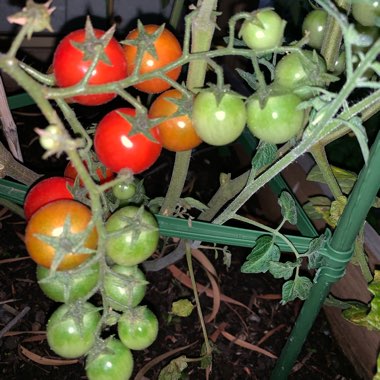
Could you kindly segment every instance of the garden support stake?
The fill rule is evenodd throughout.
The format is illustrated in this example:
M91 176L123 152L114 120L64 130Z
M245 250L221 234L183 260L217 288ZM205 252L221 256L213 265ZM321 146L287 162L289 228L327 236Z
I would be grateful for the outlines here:
M305 302L298 317L294 327L284 347L273 371L271 376L271 380L278 380L287 379L290 372L300 352L310 330L325 300L329 293L331 286L343 276L347 265L351 258L354 246L355 239L361 228L378 192L380 185L380 172L377 165L380 161L380 132L379 132L372 146L367 164L362 169L333 235L327 246L327 251L322 256L322 265L317 273L314 284L308 298Z

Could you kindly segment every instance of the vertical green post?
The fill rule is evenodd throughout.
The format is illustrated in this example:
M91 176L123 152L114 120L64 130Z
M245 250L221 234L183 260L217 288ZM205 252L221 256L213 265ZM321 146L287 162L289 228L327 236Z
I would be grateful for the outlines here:
M290 372L300 352L308 334L324 302L329 293L331 286L343 276L347 265L351 258L356 237L374 201L380 186L380 171L378 166L380 161L380 131L375 141L372 146L368 162L362 169L334 233L327 247L326 254L324 255L322 265L317 274L316 279L309 296L303 306L288 340L284 347L271 376L271 380L278 380L287 379Z

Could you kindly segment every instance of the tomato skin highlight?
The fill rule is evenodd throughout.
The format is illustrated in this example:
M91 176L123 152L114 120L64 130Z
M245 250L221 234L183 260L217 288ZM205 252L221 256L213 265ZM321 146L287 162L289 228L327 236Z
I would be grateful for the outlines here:
M83 305L82 314L79 321L66 313L71 309L71 304L63 304L55 310L49 319L46 329L47 340L50 347L54 352L64 358L76 358L86 354L91 349L95 343L96 336L95 332L101 317L96 307L90 303L86 302Z
M69 191L68 186L73 186L74 182L72 179L63 177L51 177L42 180L37 183L30 189L26 195L24 202L24 211L26 220L29 220L34 213L43 206L49 203L57 200L68 199L74 199L73 194Z
M305 111L296 109L301 102L299 97L291 93L285 93L285 94L269 96L263 108L260 107L259 100L255 97L250 98L247 102L247 108L248 116L247 123L249 129L254 136L263 141L273 144L280 144L288 141L299 133L303 127Z
M142 350L150 346L157 338L159 326L157 318L151 310L145 306L139 306L139 307L125 311L120 318L118 322L118 334L121 341L125 346L132 350Z
M147 52L144 52L141 63L139 73L142 75L159 69L175 61L181 57L182 53L182 49L180 44L174 34L167 29L165 27L162 32L153 43L157 54L157 59ZM155 78L134 85L135 88L142 92L149 93L159 93L168 89L172 86L163 79ZM137 47L133 45L124 45L124 52L127 64L127 73L129 77L135 69L135 68L138 51ZM168 77L175 81L178 79L181 71L181 67L177 67L165 73ZM152 34L161 26L152 24L144 25L145 32L148 34ZM129 32L126 38L128 40L134 40L140 35L137 28Z
M244 101L238 95L225 93L218 104L215 95L212 91L201 91L195 98L193 106L192 117L193 125L197 133L202 140L210 145L221 146L231 143L239 137L245 127L247 115Z
M120 340L113 338L107 340L106 351L99 353L96 357L89 361L87 356L86 370L86 374L89 380L129 380L131 377L133 372L134 362L131 351L126 346L122 344Z
M157 247L159 237L158 224L153 214L146 210L143 210L139 224L138 236L132 229L137 227L133 225L132 219L140 212L140 208L135 206L125 206L112 214L106 222L106 230L108 234L120 232L120 234L108 237L106 244L106 255L117 264L127 266L131 266L136 265L144 261L153 254ZM127 229L128 226L132 227Z
M95 151L100 161L107 167L114 172L118 172L122 169L129 169L135 174L141 173L150 167L158 158L161 152L162 146L158 141L153 141L139 132L131 136L132 127L130 123L122 117L119 113L135 117L136 111L130 108L119 108L108 113L99 123L96 129L94 139L94 145ZM151 129L152 136L158 139L158 130L155 127Z
M189 115L182 115L169 118L157 125L159 132L159 139L163 147L168 150L176 152L184 151L192 149L200 145L202 142L201 138L196 133ZM178 110L178 106L170 101L170 98L181 99L182 95L180 91L176 89L170 89L157 97L152 104L149 110L149 117L154 118L168 117L174 114Z
M83 61L84 53L72 44L72 42L83 43L85 39L85 29L80 29L70 33L61 40L55 51L53 59L53 70L56 80L57 86L62 87L68 87L79 83L85 75L92 62L91 60ZM108 45L105 47L104 51L111 63L110 65L100 60L93 71L88 83L90 85L99 85L125 79L127 75L127 65L122 48L116 39L112 38ZM108 102L117 96L115 93L100 93L102 94L79 95L72 98L76 102L83 105L92 106L100 105ZM105 32L98 29L94 29L94 34L99 39Z
M97 285L99 277L99 262L93 265L76 271L56 271L53 277L49 279L50 270L40 265L37 265L36 274L37 280L40 287L44 294L49 298L57 302L62 302L67 303L75 301L88 295Z
M34 213L27 225L25 233L25 243L27 251L33 260L38 264L47 268L51 267L56 251L53 247L35 236L35 234L58 237L61 234L66 218L70 216L71 226L71 233L76 234L85 230L92 217L92 213L85 205L73 200L59 200L50 203L44 206ZM57 269L60 270L67 270L77 267L92 255L86 254L80 254L69 253L64 256ZM85 243L85 247L91 249L95 249L97 245L98 235L95 227L89 234Z

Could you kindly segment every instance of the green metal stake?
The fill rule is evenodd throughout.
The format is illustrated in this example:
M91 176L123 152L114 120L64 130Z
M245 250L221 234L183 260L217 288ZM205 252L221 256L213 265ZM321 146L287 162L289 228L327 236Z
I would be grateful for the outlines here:
M372 206L380 186L380 171L377 166L380 161L380 132L379 132L370 152L368 163L362 169L345 208L330 242L328 243L326 253L323 254L323 260L322 265L317 273L314 285L308 298L304 304L289 338L283 349L274 369L271 376L271 380L278 380L287 379L290 372L300 352L308 334L324 302L330 291L331 286L336 282L344 275L345 269L352 256L355 239L364 222L369 210Z

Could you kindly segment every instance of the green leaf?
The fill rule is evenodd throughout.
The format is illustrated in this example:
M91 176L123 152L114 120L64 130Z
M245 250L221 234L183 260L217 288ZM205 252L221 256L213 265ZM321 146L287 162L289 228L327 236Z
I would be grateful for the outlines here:
M345 123L352 131L355 135L361 149L362 154L365 162L366 164L368 161L369 155L368 138L366 132L366 130L363 125L360 117L355 117Z
M200 211L203 211L208 209L208 206L194 198L190 197L186 197L181 199L180 203L183 203L180 205L187 209L194 208Z
M285 282L282 288L282 299L281 303L284 304L297 298L304 300L308 297L312 284L311 280L306 277L300 276L292 280Z
M320 267L322 259L320 252L324 245L326 240L325 235L320 235L320 236L311 240L308 251L304 254L304 255L308 257L308 269L316 269Z
M247 261L242 265L241 270L242 273L266 273L269 269L270 262L274 261L278 261L280 258L280 251L278 247L274 244L272 236L262 236L257 239L256 243L251 253L247 257Z
M292 196L288 192L284 191L283 191L280 196L278 202L281 207L281 213L285 220L289 221L291 224L296 225L297 223L297 210L295 202Z
M236 69L236 70L241 77L246 81L249 87L256 91L258 87L258 83L256 77L254 73L250 73L243 70L239 68Z
M271 261L269 265L269 272L276 278L283 278L287 280L291 277L292 277L294 269L295 268L300 265L300 261L292 262L288 261L284 263Z
M350 194L351 190L357 179L357 174L353 172L345 170L335 166L331 166L331 169L341 189L344 194ZM315 165L308 174L306 180L311 181L322 183L326 183L319 167Z
M166 366L161 370L159 375L158 380L179 380L181 377L182 372L186 369L188 365L187 363L187 359L185 355L183 355L179 357L174 359Z
M212 364L212 353L207 353L207 347L205 343L203 343L201 347L201 368L204 369L205 369L211 366ZM215 349L213 348L215 347L211 346L212 351Z
M277 147L276 145L267 143L261 141L259 144L251 163L254 174L255 175L262 168L274 162L275 158L276 160Z
M187 299L182 299L172 303L172 308L171 313L177 316L182 317L188 317L192 312L195 306Z

